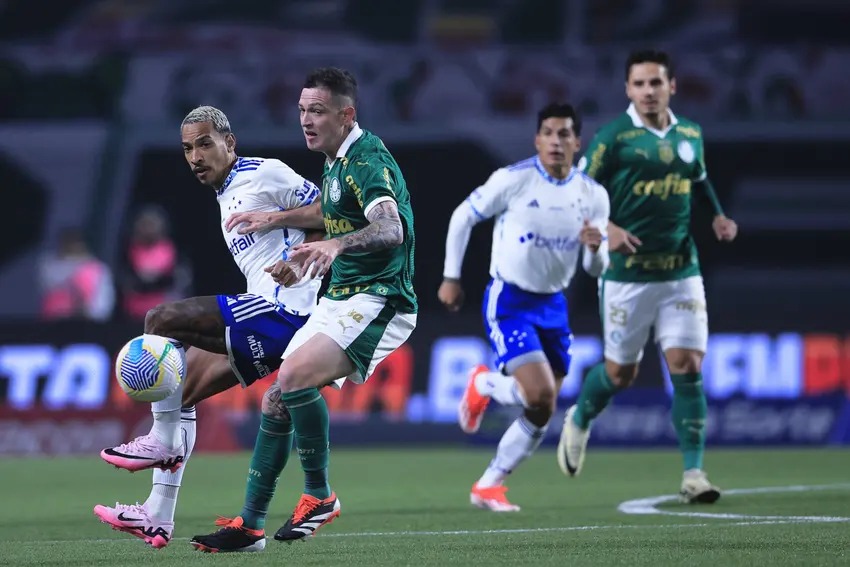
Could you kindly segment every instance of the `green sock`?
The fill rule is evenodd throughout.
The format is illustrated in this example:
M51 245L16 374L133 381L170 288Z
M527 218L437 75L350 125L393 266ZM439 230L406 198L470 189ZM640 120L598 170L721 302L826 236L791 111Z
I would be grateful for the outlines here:
M331 491L328 482L329 440L329 415L326 403L316 387L282 394L282 399L290 413L295 429L295 442L300 458L302 469L305 474L305 493L320 499L329 498Z
M707 412L707 403L702 384L702 373L686 373L684 374L671 374L671 379L673 386L673 398L671 412L671 417L679 442L680 450L683 454L684 469L701 469L703 465L703 458L705 443L705 423Z
M260 426L250 464L244 506L241 514L246 528L253 529L263 529L269 504L274 494L278 478L285 466L291 452L293 436L293 425L291 421L281 421L262 415Z
M577 402L577 409L574 415L574 423L583 429L588 429L593 419L603 411L617 391L617 389L605 372L604 363L599 363L591 369L583 383Z

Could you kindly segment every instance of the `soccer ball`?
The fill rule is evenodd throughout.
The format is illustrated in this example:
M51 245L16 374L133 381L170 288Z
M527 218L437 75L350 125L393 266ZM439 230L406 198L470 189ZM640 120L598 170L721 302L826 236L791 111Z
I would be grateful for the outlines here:
M167 339L158 335L144 334L129 341L121 348L116 361L116 377L121 388L131 399L142 402L154 402L163 400L175 392L184 377L183 359L176 347Z

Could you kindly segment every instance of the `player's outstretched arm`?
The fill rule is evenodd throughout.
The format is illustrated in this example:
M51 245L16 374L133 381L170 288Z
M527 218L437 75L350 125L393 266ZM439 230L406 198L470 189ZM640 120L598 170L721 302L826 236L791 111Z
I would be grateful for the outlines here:
M344 253L358 253L371 252L396 247L402 244L404 240L402 221L399 216L396 201L388 200L374 205L366 217L370 224L364 228L340 237L324 240L320 242L303 243L294 246L289 256L291 261L303 267L309 267L311 278L323 276L330 268L335 258Z
M239 225L238 234L246 234L259 231L287 227L309 229L324 229L324 222L321 210L321 204L318 200L312 204L290 210L271 212L246 212L234 213L226 220L225 227L228 231Z
M370 224L364 228L340 237L340 253L356 253L369 252L397 247L403 243L404 239L402 222L399 216L396 201L387 200L379 203L372 208L366 216Z

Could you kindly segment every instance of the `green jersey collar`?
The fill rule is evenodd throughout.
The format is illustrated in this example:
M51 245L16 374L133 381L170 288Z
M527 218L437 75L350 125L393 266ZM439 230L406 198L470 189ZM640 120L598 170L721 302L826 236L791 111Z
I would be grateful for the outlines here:
M660 138L664 138L669 131L678 123L678 119L669 107L668 110L668 115L670 119L670 124L663 130L657 130L644 124L633 103L629 105L626 113L631 119L635 127L640 128L644 128L646 129Z
M355 122L351 131L345 139L337 152L335 159L344 158L352 145L363 135L363 131L359 126L357 122ZM328 164L331 165L336 160L328 160Z

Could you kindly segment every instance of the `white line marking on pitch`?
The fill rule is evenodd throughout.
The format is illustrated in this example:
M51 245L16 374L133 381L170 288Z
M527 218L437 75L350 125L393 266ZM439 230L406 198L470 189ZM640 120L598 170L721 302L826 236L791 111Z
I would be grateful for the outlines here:
M459 535L464 536L503 534L518 534L587 531L601 530L668 529L682 529L712 527L750 526L792 524L802 523L802 521L791 517L759 517L759 519L751 521L699 523L655 524L594 525L483 530L408 531L323 533L317 537L321 539L329 538L378 537L418 537ZM49 544L71 544L83 541L89 544L125 544L142 545L137 538L129 537L110 539L106 538L94 539L33 541L27 540L4 541L3 544L24 544L28 543ZM171 542L190 541L188 537L173 537Z
M709 518L727 520L752 520L767 523L774 521L780 521L784 523L822 522L850 522L850 517L820 516L785 516L703 512L682 511L659 509L657 505L677 501L678 495L664 495L625 501L618 506L618 511L632 515L661 515L698 518ZM807 492L830 490L841 490L850 489L850 483L826 485L802 485L733 489L724 491L725 495Z
M733 522L691 523L671 524L652 524L596 525L480 530L406 531L322 533L319 538L382 537L418 537L459 535L464 536L502 534L521 534L605 530L662 529L681 529L711 527L773 525L809 523L825 523L850 522L850 517L816 516L767 516L739 514L677 511L660 509L656 505L676 501L677 495L664 495L625 501L618 506L618 511L632 515L659 515L726 520L740 520ZM724 491L726 495L804 492L850 489L850 483L827 485L805 485L732 489ZM68 544L83 541L87 543L130 544L139 545L139 540L130 537L113 539L57 540L35 541L26 540L4 541L5 544L37 543L42 544ZM187 537L172 538L171 542L188 541Z

